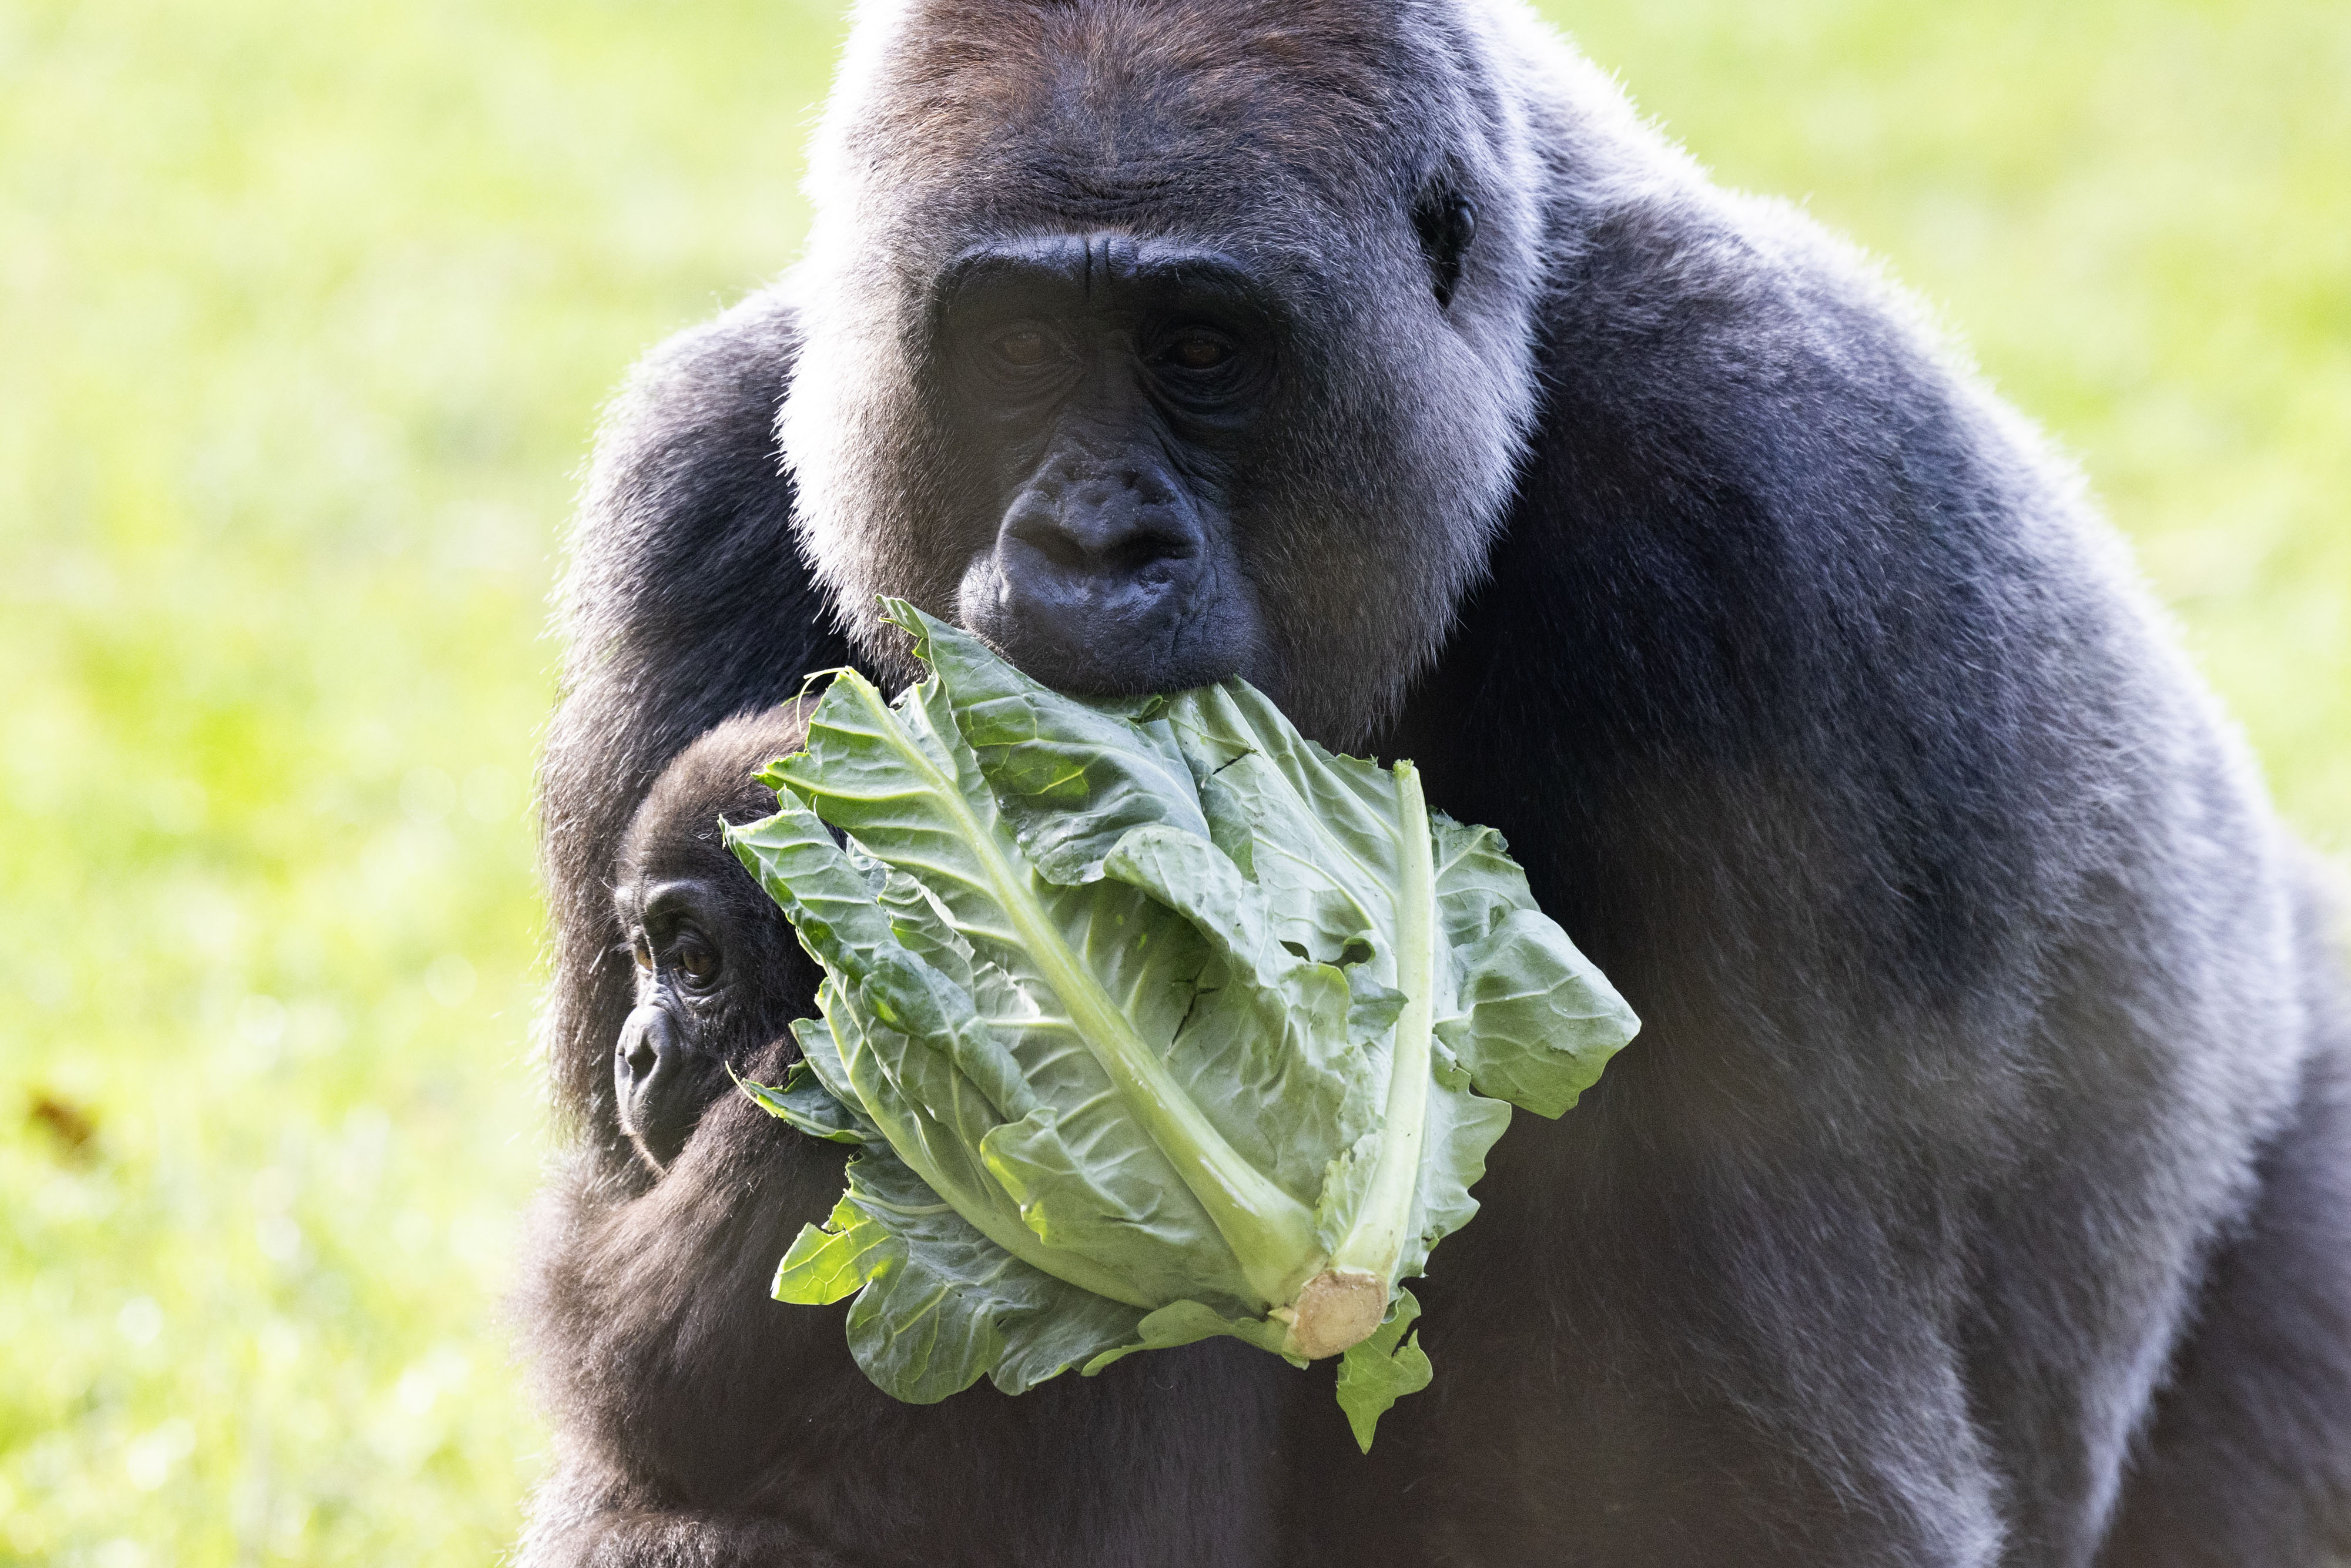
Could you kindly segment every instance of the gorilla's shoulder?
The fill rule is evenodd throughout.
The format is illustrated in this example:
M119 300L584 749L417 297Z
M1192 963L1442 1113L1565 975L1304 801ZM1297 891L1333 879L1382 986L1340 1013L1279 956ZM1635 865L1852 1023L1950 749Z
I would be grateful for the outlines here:
M799 313L780 284L753 294L716 317L679 332L654 347L632 371L613 412L616 417L658 409L682 420L735 413L746 402L765 404L769 418L788 382L802 338Z
M636 366L603 419L589 489L589 513L681 500L676 489L777 481L779 470L773 424L801 344L798 313L778 288L755 294L711 320L680 332L658 346Z
M1879 261L1786 202L1721 190L1659 151L1638 174L1576 193L1564 265L1554 265L1544 304L1546 334L1560 350L1553 373L1625 367L1654 391L1718 400L1836 386L1846 399L1884 402L1928 384L1946 391L1972 380L1967 358L1920 299L1892 280ZM1667 366L1682 372L1661 385L1655 378Z
M1552 413L1537 432L1530 476L1539 478L1545 455L1579 456L1577 490L1604 482L1622 497L1674 512L1741 513L1782 547L1807 539L1834 553L1890 528L1928 556L1965 555L1997 539L2102 597L2112 586L2094 540L2104 536L2074 465L2025 418L1999 402L1933 308L1892 279L1880 261L1786 202L1722 190L1646 132L1601 179L1563 178L1552 226L1557 236L1538 316L1538 366ZM1950 570L1991 570L1991 561L1944 559ZM1934 563L1914 559L1889 566L1898 576Z
M779 288L769 288L660 344L635 367L601 423L574 537L571 603L601 606L603 613L663 591L684 603L706 594L754 558L789 553L792 487L782 463L774 423L789 387L801 339L797 310Z

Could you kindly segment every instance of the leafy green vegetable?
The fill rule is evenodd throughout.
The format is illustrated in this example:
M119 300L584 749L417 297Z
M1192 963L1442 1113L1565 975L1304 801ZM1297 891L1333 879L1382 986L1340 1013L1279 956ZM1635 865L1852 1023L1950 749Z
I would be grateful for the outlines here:
M1551 1117L1569 1108L1638 1026L1628 1008L1533 902L1497 834L1427 813L1415 769L1333 756L1299 736L1265 697L1238 680L1164 698L1087 702L1038 685L965 633L893 601L889 609L934 674L893 703L854 672L840 672L810 721L808 749L769 768L781 810L727 838L824 967L820 1018L795 1025L804 1059L783 1087L744 1086L766 1108L813 1135L858 1145L844 1197L823 1226L806 1228L778 1270L778 1299L820 1305L854 1293L848 1334L860 1365L893 1396L928 1403L987 1376L1014 1395L1075 1365L1091 1374L1124 1354L1228 1333L1300 1363L1343 1353L1337 1393L1362 1445L1394 1399L1427 1385L1429 1360L1405 1333L1419 1307L1401 1285L1477 1207L1469 1193L1514 1103Z
M1409 1291L1399 1288L1385 1322L1368 1338L1349 1348L1341 1358L1336 1382L1337 1397L1363 1451L1369 1453L1377 1420L1400 1396L1426 1388L1434 1376L1430 1360L1419 1345L1416 1333L1407 1341L1405 1333L1420 1312L1418 1302Z

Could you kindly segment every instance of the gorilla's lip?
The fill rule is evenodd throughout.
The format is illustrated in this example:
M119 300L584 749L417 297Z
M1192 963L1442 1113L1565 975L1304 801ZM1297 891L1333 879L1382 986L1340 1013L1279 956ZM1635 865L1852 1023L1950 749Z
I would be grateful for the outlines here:
M1237 659L1165 657L1154 651L1125 653L1105 657L1095 652L1020 648L998 648L1023 674L1064 695L1087 698L1111 699L1174 692L1217 684L1242 674L1242 664Z
M1233 639L1214 615L1187 614L1160 602L1134 609L1123 606L1072 608L1063 614L966 615L961 623L1030 678L1066 695L1093 698L1137 696L1207 685L1243 674L1256 665L1254 638Z
M1271 656L1261 620L1251 599L1214 592L1113 596L1047 612L1009 611L1001 601L967 604L956 622L1032 679L1058 692L1082 698L1114 699L1172 693L1243 678L1286 710L1282 662Z

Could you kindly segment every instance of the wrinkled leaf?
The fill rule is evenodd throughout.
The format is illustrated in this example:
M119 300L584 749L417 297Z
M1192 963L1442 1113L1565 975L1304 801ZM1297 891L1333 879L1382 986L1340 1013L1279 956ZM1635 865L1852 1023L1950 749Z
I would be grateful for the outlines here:
M807 1035L820 1027L812 1020L799 1020L794 1031L803 1047L803 1059L791 1065L785 1085L778 1088L736 1077L737 1086L757 1103L804 1133L830 1141L859 1145L875 1140L879 1135L872 1122L824 1084L807 1055Z
M774 1300L795 1304L829 1305L862 1289L880 1269L885 1254L894 1249L903 1254L904 1245L889 1228L868 1218L845 1193L822 1226L805 1225L779 1265L770 1291Z
M1434 1376L1431 1363L1418 1343L1416 1332L1406 1341L1405 1333L1420 1312L1417 1301L1409 1291L1399 1289L1380 1330L1343 1354L1336 1378L1336 1396L1363 1452L1370 1452L1377 1421L1400 1397L1426 1387Z
M1515 1103L1551 1116L1573 1104L1636 1025L1619 998L1539 911L1497 834L1426 813L1414 774L1323 752L1241 682L1165 696L1086 702L1038 685L967 635L893 603L935 675L892 702L852 672L838 674L810 718L807 750L768 768L778 815L726 836L824 968L820 1019L794 1026L804 1061L781 1088L745 1085L758 1103L811 1135L860 1144L841 1205L796 1241L777 1277L779 1299L827 1302L854 1292L848 1333L860 1365L893 1396L926 1403L987 1375L1013 1394L1075 1365L1091 1374L1127 1354L1225 1334L1295 1360L1341 1350L1339 1397L1365 1448L1380 1411L1428 1381L1427 1359L1405 1333L1418 1307L1400 1283L1477 1210L1470 1192Z

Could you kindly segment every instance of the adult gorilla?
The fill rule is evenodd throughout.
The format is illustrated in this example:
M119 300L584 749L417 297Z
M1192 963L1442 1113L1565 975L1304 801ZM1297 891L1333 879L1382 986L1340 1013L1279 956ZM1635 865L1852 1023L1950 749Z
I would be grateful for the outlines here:
M1504 0L905 0L865 12L819 147L813 254L799 275L659 352L607 427L576 549L569 685L546 760L548 861L560 928L550 1048L583 1146L556 1199L538 1322L563 1448L527 1561L917 1563L2300 1564L2351 1544L2351 1040L2315 898L2244 757L2060 461L1936 343L1909 303L1793 211L1714 190L1591 68ZM1138 1359L1010 1401L977 1389L926 1409L892 1405L849 1364L836 1315L763 1301L781 1242L838 1189L829 1152L725 1103L656 1181L615 1121L609 1069L632 994L603 883L638 797L695 735L846 658L901 677L905 655L873 620L880 590L976 627L1039 674L1080 690L1136 690L1246 674L1323 741L1419 758L1434 802L1507 832L1542 904L1620 985L1647 1028L1574 1115L1515 1126L1425 1291L1437 1381L1356 1455L1317 1375L1223 1343Z

